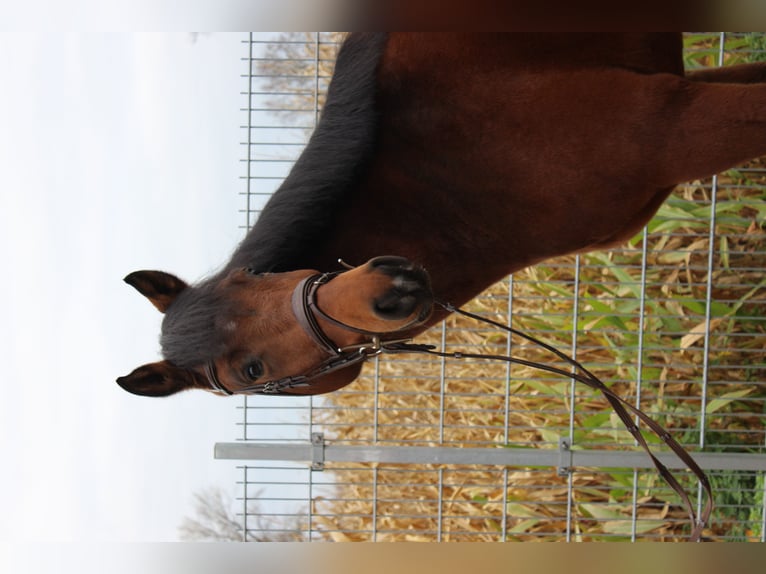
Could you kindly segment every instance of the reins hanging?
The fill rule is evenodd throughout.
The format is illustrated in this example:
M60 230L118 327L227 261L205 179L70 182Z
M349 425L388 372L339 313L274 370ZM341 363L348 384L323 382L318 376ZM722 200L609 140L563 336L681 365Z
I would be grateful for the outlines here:
M609 389L602 381L581 364L550 345L531 336L501 323L441 302L434 302L450 313L455 313L488 324L521 337L547 350L575 368L578 372L573 372L536 362L503 355L437 351L434 346L404 342L381 343L381 353L418 353L447 358L462 359L481 359L502 361L525 366L571 378L601 392L610 404L629 432L648 455L661 476L680 497L692 523L691 541L699 541L703 530L711 514L713 507L712 487L707 476L686 450L659 424L638 408L629 403ZM628 411L632 412L678 456L697 478L705 491L707 499L704 507L698 517L687 493L667 467L654 454Z

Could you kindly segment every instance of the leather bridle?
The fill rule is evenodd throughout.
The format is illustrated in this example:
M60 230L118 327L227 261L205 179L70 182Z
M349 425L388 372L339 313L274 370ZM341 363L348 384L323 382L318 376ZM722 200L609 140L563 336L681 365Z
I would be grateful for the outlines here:
M292 310L297 321L318 347L330 356L314 369L307 373L254 384L237 391L237 394L288 394L291 389L310 387L312 382L331 373L362 362L389 349L389 345L402 344L410 339L382 340L382 334L358 328L342 322L332 317L319 308L316 299L317 289L342 272L310 275L299 282L293 292L291 300ZM317 316L346 330L367 335L369 340L355 345L340 347L324 332L317 320ZM217 391L227 395L236 394L223 385L218 377L214 362L210 360L205 366L205 373L212 388Z
M648 455L661 476L680 497L692 523L691 541L698 541L713 509L712 487L705 473L686 450L662 427L637 407L629 403L609 389L604 383L578 362L544 342L503 324L438 301L433 301L450 313L457 313L519 336L551 352L574 368L574 372L544 364L508 356L457 352L452 353L436 351L434 345L412 344L409 339L381 340L383 335L348 325L328 315L317 306L316 293L319 288L341 272L311 275L297 284L292 296L292 310L301 326L317 345L330 356L310 373L255 384L237 392L248 394L287 394L290 389L310 387L314 380L383 353L419 353L457 359L487 359L519 364L571 378L601 392L636 441ZM706 504L698 516L687 493L671 472L654 454L628 411L632 413L665 443L687 466L698 479L707 496ZM347 330L369 336L369 341L341 348L323 331L317 320L317 316ZM213 389L228 395L234 394L218 380L215 364L211 361L205 365L205 373Z

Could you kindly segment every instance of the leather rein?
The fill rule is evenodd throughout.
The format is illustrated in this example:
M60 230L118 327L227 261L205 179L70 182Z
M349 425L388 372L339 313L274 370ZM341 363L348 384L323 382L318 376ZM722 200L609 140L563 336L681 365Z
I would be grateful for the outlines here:
M521 337L545 349L573 367L572 371L536 362L503 355L437 351L434 345L410 343L411 339L382 340L380 334L350 326L327 315L317 306L316 295L319 288L341 272L311 275L298 283L292 295L292 310L301 326L318 346L328 353L329 358L308 373L255 384L237 392L244 394L289 394L290 389L310 387L314 380L383 353L391 354L414 353L457 359L487 359L522 365L573 379L601 392L637 443L647 453L660 475L680 497L692 526L690 541L699 541L713 509L712 487L705 473L686 450L660 425L642 411L613 392L597 377L581 364L545 342L498 322L455 307L448 303L434 302L449 313L456 313ZM667 467L653 453L629 411L663 441L693 473L706 493L706 503L698 516L687 493ZM324 333L317 320L317 316L345 329L369 336L369 341L356 345L340 348ZM228 395L234 394L219 381L214 363L210 361L205 367L205 373L213 389Z

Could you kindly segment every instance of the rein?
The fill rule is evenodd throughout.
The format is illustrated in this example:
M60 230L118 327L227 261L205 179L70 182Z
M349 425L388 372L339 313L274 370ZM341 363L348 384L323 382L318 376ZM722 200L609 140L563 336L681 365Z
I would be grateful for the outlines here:
M456 313L521 337L550 352L573 367L575 372L536 362L503 355L437 351L434 345L410 343L411 339L382 340L380 334L350 326L324 313L316 304L316 291L340 272L311 275L298 283L292 295L292 307L297 320L317 345L328 353L330 357L309 373L255 384L237 392L251 394L288 394L290 389L310 387L313 380L381 354L426 354L445 358L493 360L522 365L573 379L599 391L607 400L632 436L648 455L661 476L679 496L692 524L691 541L698 541L713 509L712 487L705 473L686 450L660 425L643 412L610 390L603 382L580 363L548 344L506 325L456 307L448 303L434 302L450 313ZM656 457L628 411L632 413L666 444L686 465L697 478L705 491L707 500L698 517L687 493L667 467ZM345 329L370 336L370 340L361 344L340 348L324 333L316 319L316 315ZM218 380L215 364L211 361L205 367L205 373L213 389L228 395L234 394Z
M648 455L661 476L679 496L688 514L692 529L690 541L700 541L702 532L710 517L713 507L713 499L712 488L708 478L690 454L675 440L669 432L638 408L629 403L609 389L602 381L581 364L550 345L524 333L498 322L444 303L434 302L450 313L456 313L493 326L519 336L552 353L575 368L578 372L570 372L553 366L503 355L435 351L433 345L419 345L403 343L384 344L382 351L389 353L422 353L441 357L459 359L481 359L502 361L522 365L572 378L602 393L622 421L628 431ZM629 409L682 460L699 481L705 491L707 500L703 509L698 517L686 492L671 472L653 453L638 427L628 413Z

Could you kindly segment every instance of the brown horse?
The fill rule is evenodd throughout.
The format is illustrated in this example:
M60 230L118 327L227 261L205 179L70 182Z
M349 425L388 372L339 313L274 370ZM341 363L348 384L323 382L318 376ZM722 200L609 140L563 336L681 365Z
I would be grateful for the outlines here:
M433 296L460 305L509 273L554 256L603 248L626 240L639 231L677 184L716 173L766 153L766 66L757 64L684 73L680 34L515 34L457 35L435 34L350 35L341 49L321 120L299 160L223 270L194 287L163 271L136 271L125 279L165 314L162 330L163 361L145 365L117 381L124 389L140 395L163 396L194 387L220 393L323 393L354 381L366 356L377 351L380 341L415 335L444 317L445 310L432 310ZM318 272L338 269L338 259L367 263L344 273L318 276Z

